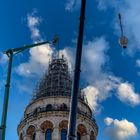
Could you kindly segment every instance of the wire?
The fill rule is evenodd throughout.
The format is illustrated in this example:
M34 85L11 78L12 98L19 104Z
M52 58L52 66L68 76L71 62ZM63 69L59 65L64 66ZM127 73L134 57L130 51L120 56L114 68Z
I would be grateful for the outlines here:
M121 32L121 33L123 37L124 32L123 34L123 28L122 23L121 19L122 21L121 16L121 14L119 13L118 15L119 19Z

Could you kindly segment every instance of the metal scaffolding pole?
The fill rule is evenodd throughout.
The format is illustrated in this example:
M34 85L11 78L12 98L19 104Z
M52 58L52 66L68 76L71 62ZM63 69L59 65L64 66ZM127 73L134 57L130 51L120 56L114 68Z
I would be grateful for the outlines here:
M79 89L80 73L81 62L82 48L83 39L84 27L85 14L86 6L86 0L82 0L81 3L80 19L79 32L77 43L76 57L75 64L74 78L73 83L72 95L70 109L69 123L68 128L68 135L67 140L75 140L76 138L76 124L77 120L76 122L77 114L77 106Z

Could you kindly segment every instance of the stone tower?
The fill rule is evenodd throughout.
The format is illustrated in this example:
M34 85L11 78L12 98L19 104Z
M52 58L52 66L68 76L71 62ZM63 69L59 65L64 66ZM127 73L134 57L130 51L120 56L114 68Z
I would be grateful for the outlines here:
M19 140L66 140L68 124L69 115L70 107L70 99L72 82L68 69L68 65L66 60L62 57L63 58L52 58L52 59L49 65L48 71L43 78L39 84L38 87L35 92L33 99L30 103L26 108L24 113L24 117L23 119L18 126L17 130L19 136ZM77 139L75 140L96 140L96 137L98 132L98 128L95 120L93 116L92 111L86 101L84 95L79 92L78 108L77 113Z

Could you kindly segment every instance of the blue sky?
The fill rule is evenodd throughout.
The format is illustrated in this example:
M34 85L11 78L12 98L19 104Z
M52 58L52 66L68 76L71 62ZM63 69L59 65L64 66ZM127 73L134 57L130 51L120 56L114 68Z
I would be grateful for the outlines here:
M97 140L107 139L114 140L136 140L140 139L140 121L138 116L140 116L140 89L139 85L140 81L140 38L139 40L140 32L139 28L140 22L139 10L140 8L138 0L121 0L116 1L102 0L87 0L87 5L84 38L81 72L81 86L87 97L89 103L94 112L99 128L99 132ZM60 38L59 47L60 45L60 53L64 54L68 61L70 66L70 71L73 70L75 50L79 21L80 0L65 0L61 1L55 0L47 1L31 0L17 1L19 0L12 1L8 0L1 2L0 8L0 15L1 19L0 26L1 35L0 40L1 46L0 51L21 46L27 44L31 44L40 41L48 40L51 41L54 35L58 34ZM56 52L55 46L43 45L43 46L25 51L22 53L14 56L11 87L8 112L7 125L6 140L18 140L16 128L23 116L24 109L30 101L33 95L33 89L47 68L50 57ZM5 78L6 78L7 66L7 57L0 53L0 119L1 119L3 99ZM118 42L120 35L120 29L117 15L119 11L122 15L122 19L124 31L129 40L128 46L125 50L121 48Z

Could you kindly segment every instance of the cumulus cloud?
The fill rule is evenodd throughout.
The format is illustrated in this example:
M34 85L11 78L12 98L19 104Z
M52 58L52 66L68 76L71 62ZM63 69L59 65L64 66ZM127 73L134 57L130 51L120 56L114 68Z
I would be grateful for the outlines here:
M30 49L29 54L30 54L29 59L29 61L24 63L21 63L16 69L16 70L18 73L20 75L28 77L31 76L40 76L45 72L48 68L49 63L53 56L54 57L58 57L54 55L56 54L56 52L55 48L54 48L48 44L44 45L41 45L41 46ZM67 61L69 65L69 71L71 72L73 71L74 59L73 55L74 53L72 49L68 47L65 48L59 51L59 57L62 57L62 54Z
M134 86L127 81L126 82L121 78L114 76L112 73L105 69L106 67L109 63L109 59L107 53L109 46L108 42L106 41L104 37L100 37L102 38L97 38L96 40L90 41L85 45L84 44L83 54L83 58L82 63L83 61L82 70L82 77L83 75L85 81L89 84L85 89L89 89L88 87L93 87L94 89L95 87L98 92L95 97L93 95L94 101L96 101L95 105L92 105L94 109L97 108L98 104L112 95L112 91L113 91L118 99L124 103L129 104L127 105L134 106L139 105L139 94L135 92ZM140 42L139 38L140 34L139 29L140 20L138 12L140 8L140 5L137 5L138 1L139 0L130 1L132 0L115 1L103 0L99 0L98 3L98 8L101 10L107 10L107 8L113 8L117 18L118 11L119 12L121 12L123 17L123 22L125 29L125 33L127 34L128 38L132 38L129 41L129 47L128 51L130 55L131 54L134 53L136 49L140 50ZM140 66L140 62L138 59L136 63L138 67ZM120 29L115 27L114 25L115 30L119 30L120 33ZM87 97L88 99L89 94L88 90L84 90L88 92ZM117 20L112 19L115 21ZM90 99L89 102L91 102ZM132 19L133 16L133 21Z
M112 93L121 101L124 103L128 104L131 106L135 106L139 104L136 97L139 97L139 95L137 92L136 94L133 87L130 83L127 88L129 87L129 92L127 91L123 91L122 88L123 83L124 85L124 80L121 78L114 76L112 73L105 69L105 65L107 66L109 62L109 58L107 54L108 48L109 50L109 45L107 41L106 41L104 37L101 37L94 40L87 42L88 43L84 45L83 50L82 66L81 70L82 70L81 76L87 85L87 87L86 87L82 90L85 95L90 106L95 112L98 110L100 110L100 103L108 98L112 96ZM68 51L69 57L72 57ZM70 61L73 61L73 58L71 58ZM124 94L125 96L128 98L124 98ZM125 94L130 94L128 95L130 96L125 95ZM127 81L125 84L128 83ZM130 89L131 87L131 91Z
M118 87L117 97L123 102L128 104L132 106L135 106L140 104L140 95L137 93L135 93L134 88L131 84L127 83L121 83Z
M122 79L111 75L110 76L103 78L105 79L99 80L98 79L93 83L92 83L83 89L82 91L86 97L89 104L92 110L94 110L96 113L98 109L99 111L100 109L100 103L113 95L117 97L120 101L128 105L133 107L139 105L140 105L140 97L139 93L136 93L132 84L128 83L129 82L123 83Z
M116 88L117 88L121 81L121 78L116 77L112 75L108 75L107 77L107 75L103 78L105 79L98 80L98 78L95 82L95 85L98 89L100 92L99 100L102 100L100 101L104 100L112 95L112 92L115 92Z
M50 45L46 44L47 45L41 45L41 46L30 49L29 53L30 53L29 61L28 62L22 63L16 68L16 72L17 71L19 75L28 76L26 77L30 76L33 76L43 74L41 73L45 71L45 69L47 69L49 63L49 59L50 60L53 53L53 49Z
M79 7L80 3L80 0L67 0L65 8L66 11L71 11L76 8Z
M140 67L140 59L136 61L137 66Z
M30 54L28 62L22 63L16 68L16 72L20 75L28 77L31 76L38 76L42 75L43 72L44 74L45 69L47 69L49 62L54 51L54 50L49 44L45 44L40 46L32 48L29 50L29 54ZM31 39L32 39L34 43L43 41L42 37L41 36L39 28L38 28L41 22L41 18L35 15L37 11L35 10L34 9L32 13L27 15L27 25L29 29L31 32Z
M101 80L101 79L98 80L97 78L96 81L92 83L83 89L82 92L86 96L89 106L90 104L91 109L95 111L96 113L98 109L99 111L100 109L100 103L108 98L112 96L113 90L115 93L115 91L120 83L121 82L119 78L118 78L114 76L110 75L107 77L108 76L104 77L105 78Z
M6 54L0 53L0 64L5 64L8 60L8 56Z
M115 76L110 72L106 70L104 66L108 64L109 63L109 59L107 55L107 52L109 48L109 46L107 42L104 37L101 37L89 42L85 45L84 46L83 52L82 69L82 75L81 75L88 84L88 86L83 89L83 90L92 109L96 111L98 108L100 103L108 98L112 96L112 93L121 101L131 106L134 106L139 105L140 100L139 94L134 91L133 85L127 83L130 83L128 82L124 83L124 80L121 78Z
M136 136L137 134L137 128L133 122L129 122L128 120L124 119L121 120L113 119L109 117L106 117L104 121L107 126L107 132L110 138L110 140L126 140L131 139L131 138Z
M140 59L136 60L136 65L139 69L140 67ZM140 76L140 71L137 72L138 76Z
M4 86L4 84L7 73L8 61L9 59L7 55L0 52L0 62L1 74L1 78L0 87L5 87ZM2 88L0 88L0 89L1 89Z
M65 47L64 49L60 50L60 57L63 55L67 60L70 72L71 72L73 71L74 63L75 58L74 60L75 56L75 51L74 53L75 50L69 47Z
M103 77L104 73L103 71L103 67L108 61L107 51L109 48L108 42L106 41L104 37L99 37L101 38L97 38L94 40L87 42L88 43L84 45L83 52L82 67L82 71L84 74L84 78L85 76L86 81L91 82L92 82L96 79L100 77L100 78Z
M107 10L108 7L111 7L116 9L120 8L118 7L123 4L124 5L125 4L124 1L117 1L103 0L97 0L98 4L98 8L101 10Z
M35 9L32 13L27 15L27 25L29 28L31 33L31 37L34 42L36 42L42 40L41 38L40 31L38 28L38 26L39 26L41 22L41 18L36 16L35 15L36 12Z
M105 70L104 68L105 64L107 64L109 60L108 56L107 55L107 50L109 49L109 45L107 41L106 41L104 37L101 37L91 41L84 45L83 53L82 66L82 75L81 75L88 84L88 86L84 89L83 90L92 109L96 111L98 108L99 110L99 103L106 99L112 95L112 91L115 90L120 82L120 78L114 76L110 73Z
M99 99L99 92L97 88L92 86L89 86L85 88L82 90L82 93L83 91L86 96L88 103L92 109L93 110L97 111L96 110L98 106L98 103L97 103Z
M48 44L45 44L40 46L32 48L29 51L29 60L27 62L23 63L22 63L17 67L16 68L16 72L20 75L28 77L31 76L38 76L40 77L45 71L48 67L49 62L52 57L56 52L55 48ZM43 41L42 37L40 33L39 26L41 22L42 18L37 16L36 15L37 11L35 10L33 10L33 12L27 15L27 25L31 33L31 38L34 43ZM68 61L70 70L72 70L72 66L74 62L73 52L71 48L67 47L63 49L61 49L59 54L62 55L62 53L67 60Z
M104 121L107 126L110 126L113 122L114 120L111 118L107 117Z

